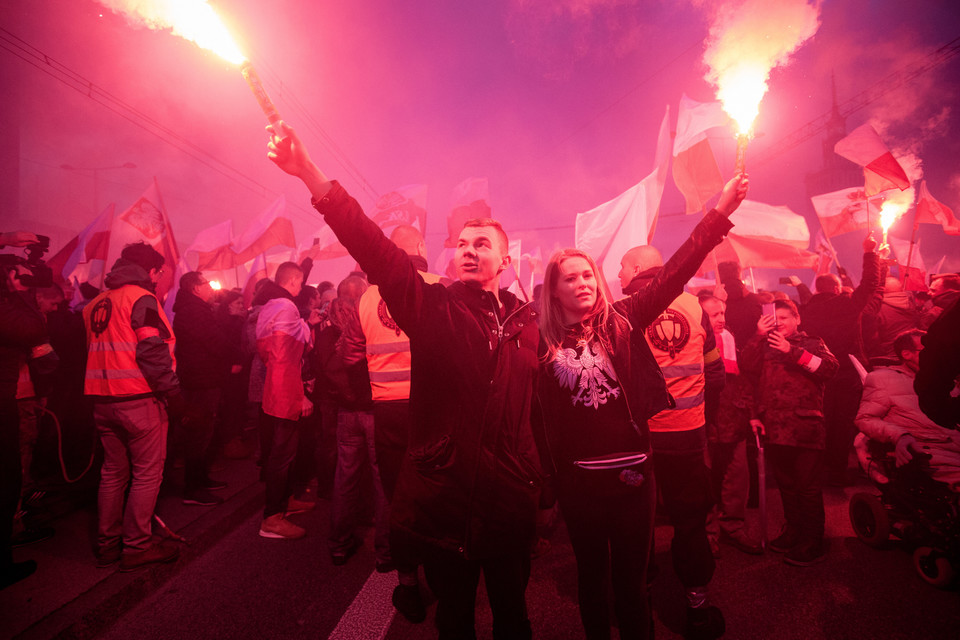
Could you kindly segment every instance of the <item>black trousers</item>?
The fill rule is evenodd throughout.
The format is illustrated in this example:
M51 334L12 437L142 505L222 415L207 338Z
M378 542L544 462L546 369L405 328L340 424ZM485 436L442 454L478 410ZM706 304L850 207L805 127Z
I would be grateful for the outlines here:
M825 515L821 483L824 460L824 451L791 446L770 444L766 446L766 453L780 492L787 529L798 535L800 544L821 544L824 535Z
M652 457L657 483L664 507L675 530L671 545L671 556L674 569L684 588L704 587L708 585L714 573L715 563L710 547L706 529L707 518L713 504L710 472L706 464L704 449L679 452L655 451Z
M287 498L291 495L290 473L297 449L299 430L298 421L279 418L265 414L261 408L261 422L269 441L268 451L264 455L263 477L266 484L264 518L285 511Z
M1 398L0 403L0 571L6 571L12 563L11 539L13 522L20 497L22 479L19 440L19 415L15 398Z
M558 499L577 562L578 598L581 619L587 640L608 640L611 636L608 596L608 581L612 583L615 614L621 640L645 639L652 636L649 597L646 582L646 576L653 529L656 490L653 476L646 478L641 486L628 489L624 488L614 494L591 490L585 486L558 486Z
M202 389L184 388L183 392L186 405L186 414L181 422L183 436L185 492L190 492L201 488L208 477L209 469L213 456L212 444L221 394L221 390L217 388Z
M468 560L451 551L432 548L423 552L423 566L428 585L437 598L436 623L440 640L472 640L476 638L475 625L475 600L480 576L482 571L493 618L493 638L497 640L527 640L533 637L527 613L525 595L530 572L530 555L527 549L491 558Z

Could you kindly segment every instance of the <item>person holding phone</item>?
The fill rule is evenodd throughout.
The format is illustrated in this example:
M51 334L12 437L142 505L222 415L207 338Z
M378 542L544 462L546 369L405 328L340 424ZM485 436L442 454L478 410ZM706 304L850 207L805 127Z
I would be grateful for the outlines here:
M756 335L745 345L740 358L741 371L752 380L756 388L750 423L764 438L766 452L780 491L786 523L780 535L769 543L769 550L785 554L785 562L797 566L810 566L823 558L825 552L823 543L825 516L821 486L826 440L826 428L823 413L824 391L827 381L836 375L839 364L824 342L799 330L800 314L795 304L788 300L778 300L773 304L774 314L764 313L758 322Z

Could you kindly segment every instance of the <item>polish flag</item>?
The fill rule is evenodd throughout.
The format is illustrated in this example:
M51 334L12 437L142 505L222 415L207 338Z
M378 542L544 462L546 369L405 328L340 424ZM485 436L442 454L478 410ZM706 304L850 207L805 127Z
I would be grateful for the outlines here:
M81 282L89 282L93 287L101 288L106 270L106 264L112 220L114 215L115 205L111 203L102 212L62 249L46 262L56 277L77 285Z
M413 184L400 187L381 196L377 201L370 217L389 236L393 228L400 225L409 225L418 229L421 233L425 233L427 211L426 204L428 189L427 185L419 184Z
M828 242L822 228L818 230L813 248L819 259L817 270L817 275L824 275L830 273L830 266L834 258L833 251Z
M927 272L920 251L920 244L919 240L915 243L911 253L910 242L893 236L888 236L888 242L899 267L901 274L905 273L904 288L908 291L927 291L926 280Z
M910 181L903 168L887 148L874 128L868 124L864 124L836 143L834 150L837 154L863 167L865 175L867 196L872 196L882 191L896 187L903 191L910 186Z
M236 255L232 247L233 239L232 220L228 219L217 225L198 232L192 244L183 252L188 266L191 270L202 271L221 271L236 266Z
M714 128L729 126L730 118L723 110L720 102L700 103L683 95L680 101L678 112L677 130L673 148L673 174L674 182L685 198L687 214L696 213L704 209L708 200L722 189L723 181L715 158L707 138L707 131Z
M960 222L955 218L952 210L942 203L936 200L929 192L926 181L922 180L920 188L920 193L915 212L915 226L921 223L940 224L947 235L960 235Z
M796 269L801 268L816 269L820 261L819 255L807 250L810 240L809 230L805 219L784 206L775 206L744 199L739 208L729 217L734 227L724 240L715 250L717 262L736 261L743 267Z
M453 189L451 196L450 212L447 218L448 236L444 241L444 248L455 248L460 233L468 220L490 218L492 214L489 202L489 185L487 177L472 177L464 180Z
M670 157L669 106L667 108L659 130L653 171L637 184L615 198L589 211L577 214L575 222L575 246L591 255L600 267L608 284L617 283L621 259L628 250L636 246L649 244L653 237Z
M268 275L266 258L262 253L255 257L249 270L247 279L243 289L243 299L246 309L251 306L254 296L256 285L260 280L266 279Z
M286 204L285 197L281 195L278 199L254 219L243 233L233 243L233 247L236 252L235 263L228 266L244 264L273 248L279 246L297 248L292 221L286 214Z
M440 275L454 281L458 280L456 269L454 264L455 248L444 247L437 256L434 263L434 267L432 272Z
M180 258L169 217L161 198L156 177L151 184L134 204L122 213L113 217L106 263L110 264L120 257L121 250L128 244L142 241L150 245L164 257L165 263L164 269L156 288L156 295L162 301L168 291L172 288L176 268Z
M875 222L878 218L882 199L865 200L865 192L863 188L854 187L811 197L814 208L818 216L825 235L830 237L857 230L866 230L868 221L868 201L870 209L870 216Z

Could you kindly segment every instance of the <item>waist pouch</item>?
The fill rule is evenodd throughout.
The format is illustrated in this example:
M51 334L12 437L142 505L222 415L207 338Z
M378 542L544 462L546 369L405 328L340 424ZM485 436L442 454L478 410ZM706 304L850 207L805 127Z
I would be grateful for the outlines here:
M573 461L574 471L577 481L586 487L598 491L620 491L641 486L645 478L645 469L648 462L648 454L638 452L626 452L624 453L615 453L587 459Z

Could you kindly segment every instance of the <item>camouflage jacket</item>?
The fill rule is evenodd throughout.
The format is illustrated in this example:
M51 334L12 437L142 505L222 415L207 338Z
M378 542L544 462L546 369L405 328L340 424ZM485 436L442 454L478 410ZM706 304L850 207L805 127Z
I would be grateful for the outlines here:
M753 336L742 350L740 364L741 370L754 384L756 390L751 414L764 424L766 443L823 450L825 446L826 431L823 413L823 396L826 382L835 376L839 367L837 360L821 339L799 332L787 338L792 348L786 354L769 346L765 336Z

